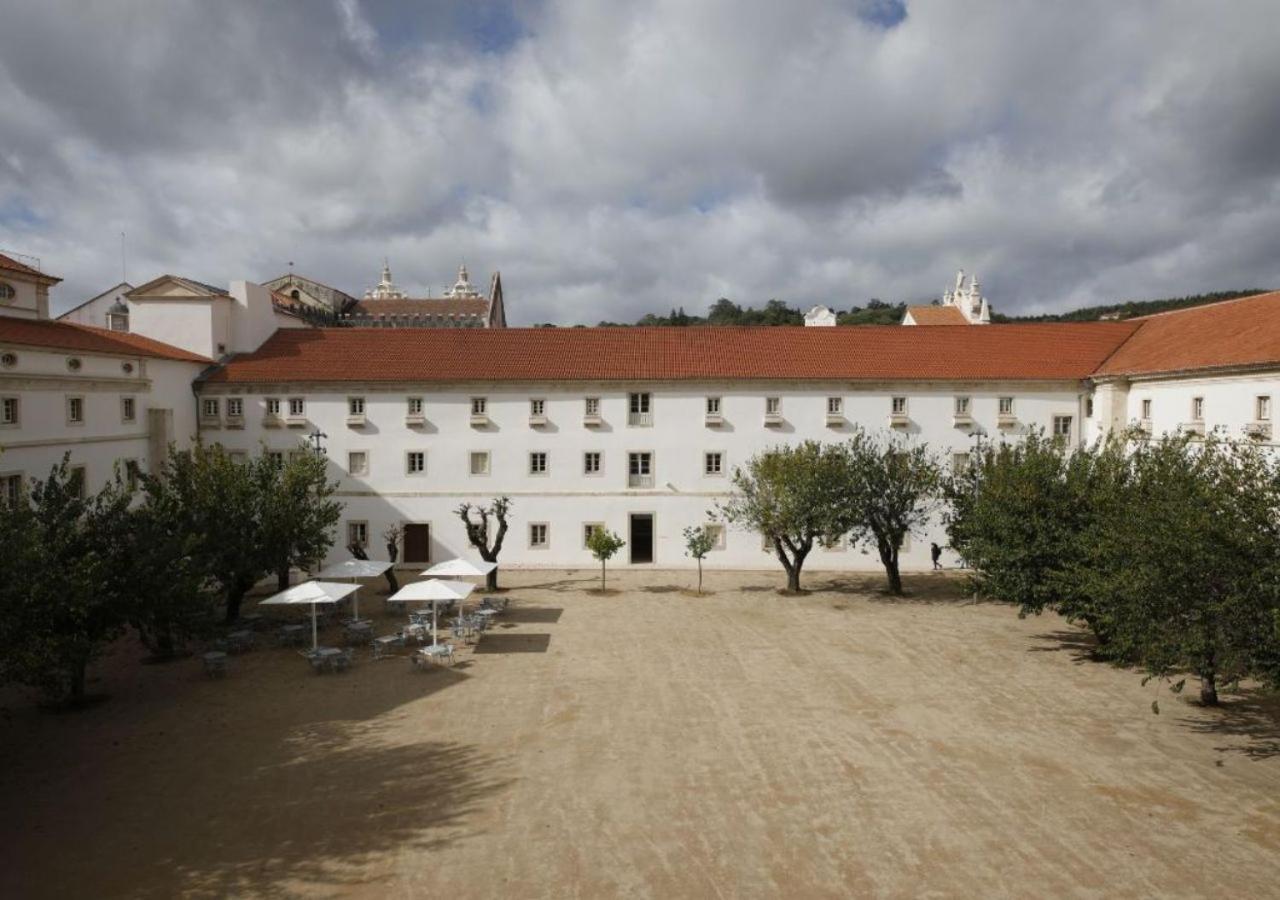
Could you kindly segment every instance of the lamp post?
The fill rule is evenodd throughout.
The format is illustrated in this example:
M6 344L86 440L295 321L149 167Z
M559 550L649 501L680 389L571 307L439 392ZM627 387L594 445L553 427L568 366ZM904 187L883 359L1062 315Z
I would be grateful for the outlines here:
M313 443L313 451L318 455L323 455L325 450L322 444L322 440L327 439L328 435L316 428L307 438Z

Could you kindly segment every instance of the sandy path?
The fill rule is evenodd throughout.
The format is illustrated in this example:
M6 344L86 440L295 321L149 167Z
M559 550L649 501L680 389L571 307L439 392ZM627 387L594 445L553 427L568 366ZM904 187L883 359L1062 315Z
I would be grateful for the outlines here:
M772 573L711 574L715 596L694 599L674 589L687 573L621 574L616 597L590 596L588 573L509 574L516 611L454 670L413 675L403 660L361 664L349 676L315 677L287 650L260 651L240 658L226 682L205 682L193 662L139 668L124 646L101 667L110 702L83 713L52 716L11 700L0 740L0 790L4 799L0 896L39 896L768 897L927 896L1269 896L1280 890L1280 718L1254 700L1237 701L1226 714L1208 713L1161 693L1162 716L1148 710L1156 691L1131 673L1080 660L1075 635L1054 617L1020 620L1008 608L952 601L946 580L920 575L914 602L885 602L860 578L799 600L777 596Z

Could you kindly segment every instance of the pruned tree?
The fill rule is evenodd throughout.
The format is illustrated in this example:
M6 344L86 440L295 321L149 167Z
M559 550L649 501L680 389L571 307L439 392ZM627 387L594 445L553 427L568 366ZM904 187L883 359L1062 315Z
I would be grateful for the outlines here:
M488 506L483 506L464 502L455 511L463 523L469 543L478 550L482 559L495 564L495 568L486 575L486 590L493 591L498 589L498 570L496 566L509 525L509 518L512 504L508 496L494 498ZM490 518L497 521L497 527L491 536Z
M703 561L707 555L715 547L716 539L714 531L706 525L690 526L684 528L683 533L686 545L686 554L696 560L698 573L697 594L702 594L703 573L702 568Z
M399 589L398 581L395 572L395 565L398 560L400 544L403 537L403 528L398 524L393 524L383 531L382 537L385 543L388 555L388 561L392 564L385 573L390 593L395 594Z
M796 445L783 445L753 456L744 467L736 468L732 478L733 494L714 509L717 518L764 536L786 572L788 592L800 592L800 576L806 558L819 538L843 535L852 527L850 503L850 473L847 450L842 446L806 441Z
M602 527L597 527L592 530L586 541L586 545L593 555L601 563L601 591L606 590L606 564L626 543L617 534Z
M942 473L935 456L925 445L905 445L889 435L871 436L860 430L845 444L850 480L850 539L874 545L886 574L890 593L900 596L903 592L899 563L900 550L907 536L924 528L936 513L941 499Z

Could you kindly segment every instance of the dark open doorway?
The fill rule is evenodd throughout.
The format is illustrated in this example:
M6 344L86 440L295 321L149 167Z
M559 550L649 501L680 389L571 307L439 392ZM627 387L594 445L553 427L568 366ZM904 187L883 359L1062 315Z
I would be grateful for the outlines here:
M631 514L629 543L630 549L630 562L634 564L641 563L652 563L654 559L654 518L652 514Z
M430 563L430 525L422 523L409 523L404 526L403 540L404 546L404 563Z

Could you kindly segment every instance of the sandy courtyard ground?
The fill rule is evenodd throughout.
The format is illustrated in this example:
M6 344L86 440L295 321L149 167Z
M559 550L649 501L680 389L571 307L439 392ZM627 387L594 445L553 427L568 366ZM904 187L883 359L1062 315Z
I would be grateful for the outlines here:
M361 661L348 675L314 676L292 651L271 648L236 657L226 681L206 681L194 659L163 666L137 665L138 648L122 644L98 669L107 702L80 713L43 713L14 695L6 698L0 740L0 897L31 897L789 897L1265 897L1280 893L1280 732L1275 705L1238 697L1222 712L1205 712L1128 673L1082 659L1080 635L1052 616L1020 621L1009 607L965 602L954 579L922 575L909 578L910 601L885 600L876 578L809 576L807 598L779 597L774 573L708 574L709 597L688 597L689 573L618 573L615 596L591 595L591 572L504 573L514 611L453 669L414 674L405 660Z

